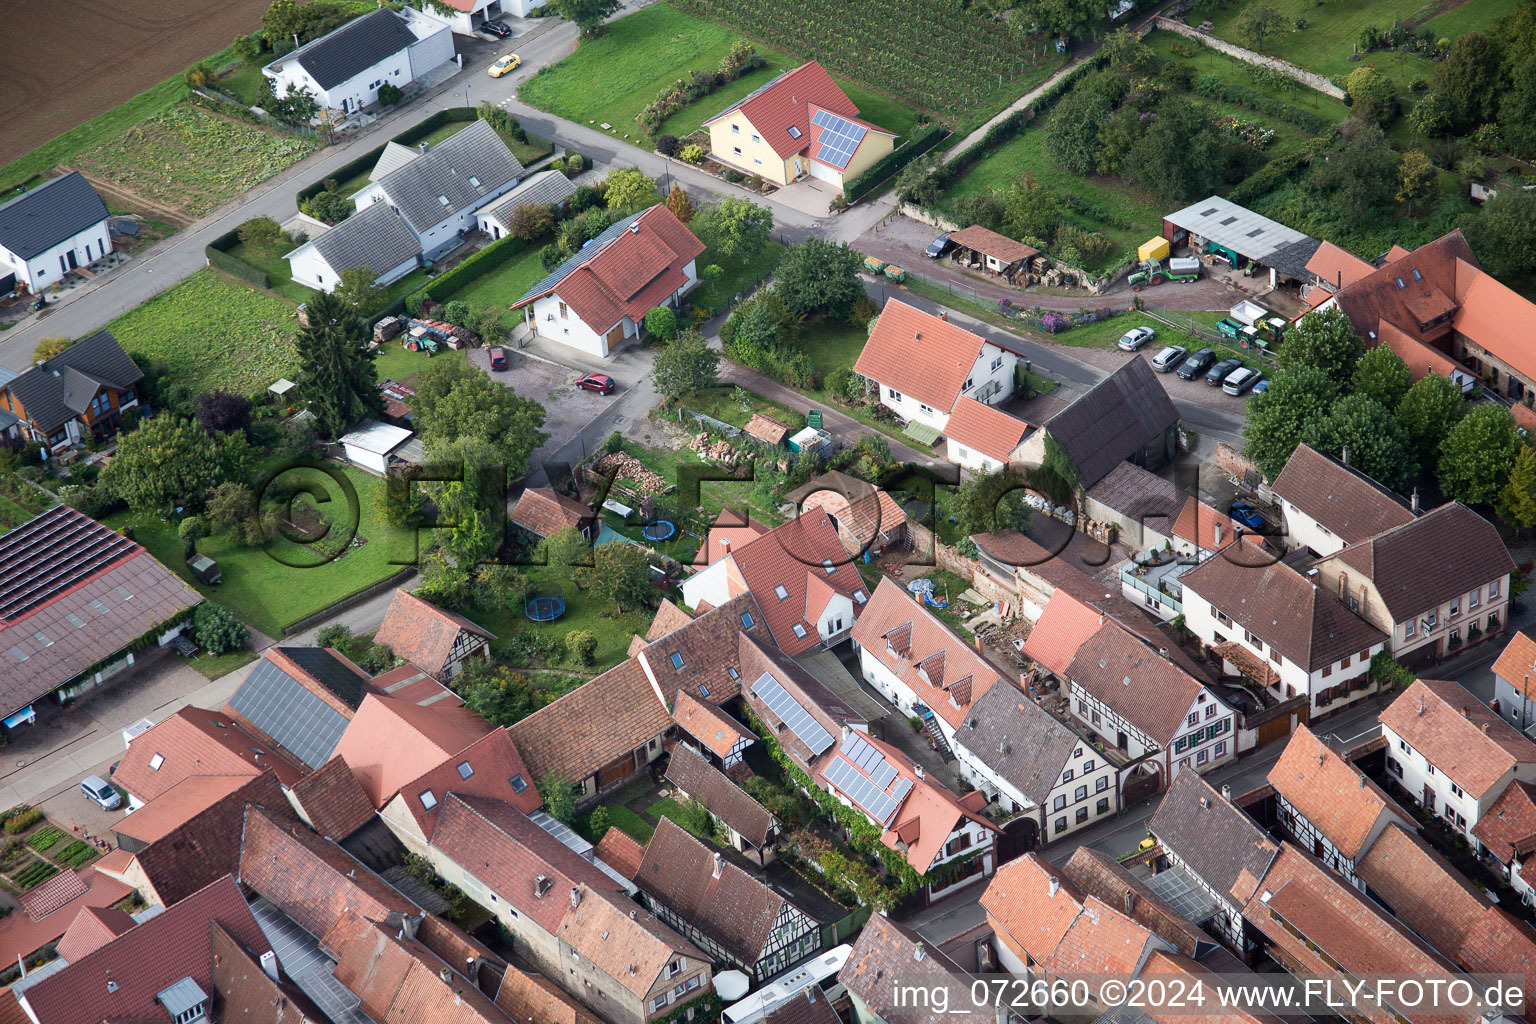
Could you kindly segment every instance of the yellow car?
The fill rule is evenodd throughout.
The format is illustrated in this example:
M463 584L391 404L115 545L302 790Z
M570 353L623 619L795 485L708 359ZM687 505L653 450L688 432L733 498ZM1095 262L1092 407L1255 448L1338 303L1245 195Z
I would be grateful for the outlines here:
M490 77L498 78L520 67L521 63L520 57L515 54L510 54L501 58L490 66L488 73Z

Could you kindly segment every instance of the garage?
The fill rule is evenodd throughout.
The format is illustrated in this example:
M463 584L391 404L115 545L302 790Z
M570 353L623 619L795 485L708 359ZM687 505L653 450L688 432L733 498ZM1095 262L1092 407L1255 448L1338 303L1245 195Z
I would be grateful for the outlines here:
M391 454L401 447L413 436L413 432L404 428L371 420L365 420L358 424L357 428L340 439L346 457L352 464L383 476L387 471Z

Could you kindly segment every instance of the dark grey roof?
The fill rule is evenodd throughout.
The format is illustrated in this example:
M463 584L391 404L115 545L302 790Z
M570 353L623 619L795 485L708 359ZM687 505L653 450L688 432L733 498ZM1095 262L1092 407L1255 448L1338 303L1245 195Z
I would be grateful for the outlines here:
M472 207L492 192L517 179L522 174L523 167L493 128L485 120L477 120L423 154L379 179L376 183L405 220L419 235L461 210Z
M516 306L552 288L569 275L596 256L608 245L620 237L631 223L635 222L639 217L623 217L584 245L582 249L568 259L543 279L529 289L512 305Z
M229 698L229 706L313 771L329 760L350 720L270 660L264 659L258 662L244 682Z
M1230 894L1244 870L1251 876L1250 889L1262 879L1278 851L1278 846L1246 813L1232 804L1193 771L1180 771L1149 823L1149 831L1207 884L1221 894ZM1226 896L1229 902L1242 902L1241 898Z
M520 184L505 196L488 212L487 216L498 221L505 227L513 213L522 205L543 205L554 206L565 202L576 191L576 186L560 171L551 169L534 174Z
M990 688L972 704L955 733L955 744L964 746L975 757L1037 804L1045 805L1079 739L1071 729L1048 713L1015 687L1000 685Z
M1129 519L1166 534L1171 531L1187 498L1173 482L1124 460L1088 491L1088 496Z
M121 391L142 380L143 374L110 332L103 329L72 345L56 356L30 369L4 385L20 403L28 420L44 433L50 433L86 411L98 390L104 385Z
M296 59L321 88L328 89L347 80L416 42L416 37L402 18L390 10L380 9L356 19L295 51L288 59Z
M349 268L365 267L378 276L423 253L416 236L387 201L373 203L317 237L310 243L333 270L338 273Z
M1265 265L1272 267L1287 276L1298 279L1303 279L1307 276L1306 265L1322 244L1320 240L1308 237L1302 240L1284 245L1263 261Z
M367 691L364 678L327 649L314 647L280 647L277 651L287 657L339 699L355 710L359 707Z
M385 146L383 151L369 176L369 182L376 182L398 168L420 156L420 150L390 140Z
M1090 489L1122 462L1179 421L1179 414L1147 361L1138 357L1127 362L1047 422L1048 435L1067 452L1078 470L1080 486Z
M0 245L22 259L31 259L60 242L107 219L108 211L99 194L78 171L54 178L0 205Z

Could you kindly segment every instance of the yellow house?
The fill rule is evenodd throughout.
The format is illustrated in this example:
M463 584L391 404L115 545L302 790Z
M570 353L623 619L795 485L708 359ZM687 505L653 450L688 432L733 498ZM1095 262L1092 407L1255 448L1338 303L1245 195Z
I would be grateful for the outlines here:
M818 62L813 61L785 73L704 123L710 130L711 157L726 165L781 185L811 176L840 187L893 150L895 134L858 118L858 109Z

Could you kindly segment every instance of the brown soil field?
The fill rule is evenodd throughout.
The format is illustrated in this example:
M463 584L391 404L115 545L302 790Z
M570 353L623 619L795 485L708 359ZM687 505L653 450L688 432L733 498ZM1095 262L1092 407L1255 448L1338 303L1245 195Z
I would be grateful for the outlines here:
M52 0L8 0L0 2L10 54L0 78L0 165L11 162L50 139L106 111L229 45L237 35L254 31L271 0L149 0L79 0L65 5Z

